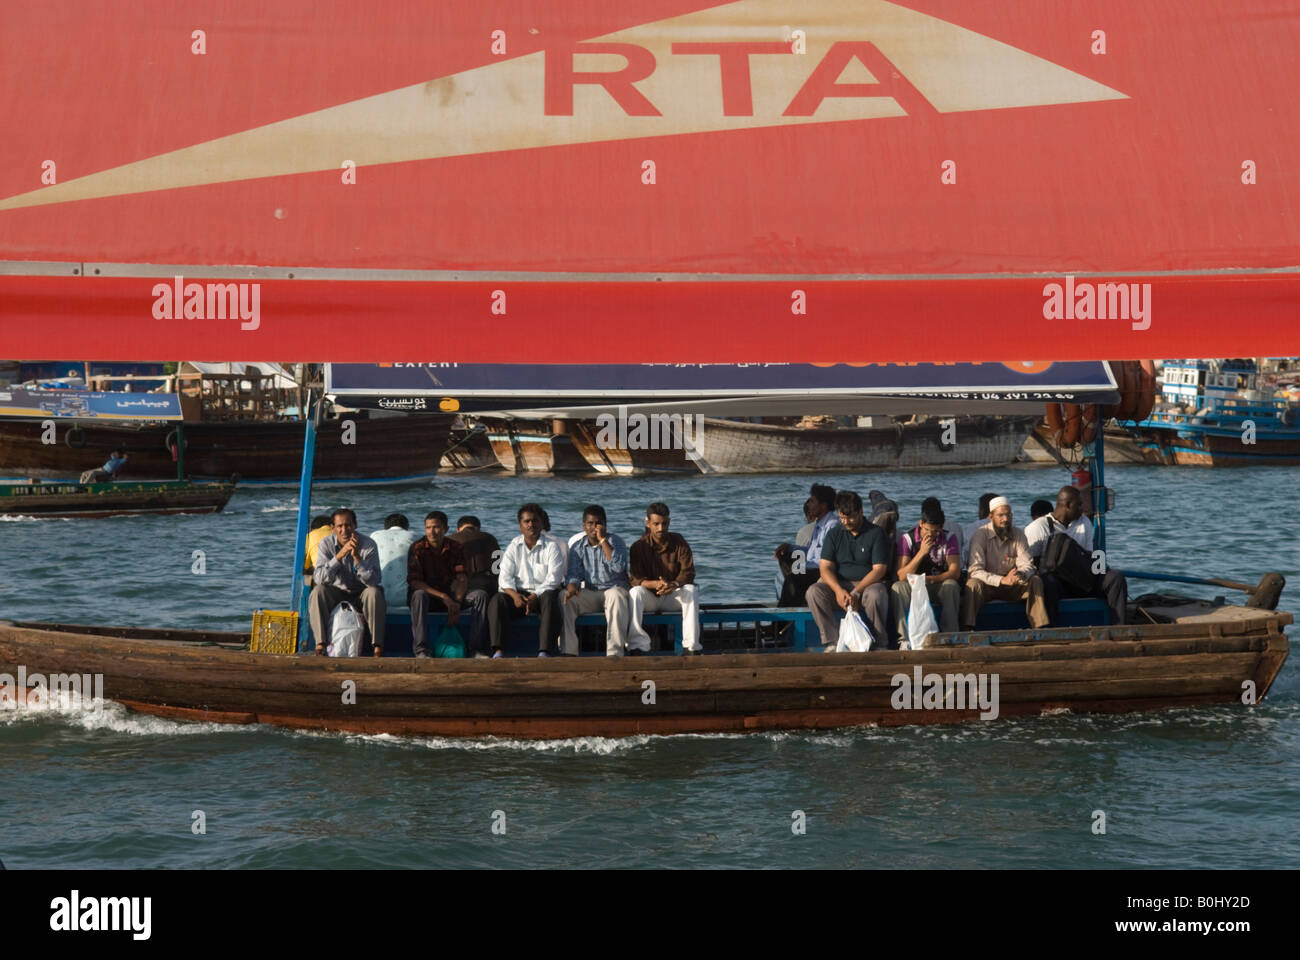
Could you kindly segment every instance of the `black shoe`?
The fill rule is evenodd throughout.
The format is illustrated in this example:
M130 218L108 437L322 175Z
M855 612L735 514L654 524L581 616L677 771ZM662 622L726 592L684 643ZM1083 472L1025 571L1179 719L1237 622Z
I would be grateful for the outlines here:
M632 649L627 652L627 656L641 656L648 655L650 651L646 651L639 649Z

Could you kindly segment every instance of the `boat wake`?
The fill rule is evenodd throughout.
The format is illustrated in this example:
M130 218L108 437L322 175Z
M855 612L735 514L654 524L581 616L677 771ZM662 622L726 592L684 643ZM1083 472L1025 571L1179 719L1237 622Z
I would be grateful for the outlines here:
M87 731L106 731L133 736L189 736L219 733L241 733L267 729L258 726L169 720L132 711L113 701L106 701L102 705L88 706L69 693L61 693L58 702L16 708L0 706L0 727L10 727L24 724L56 722Z

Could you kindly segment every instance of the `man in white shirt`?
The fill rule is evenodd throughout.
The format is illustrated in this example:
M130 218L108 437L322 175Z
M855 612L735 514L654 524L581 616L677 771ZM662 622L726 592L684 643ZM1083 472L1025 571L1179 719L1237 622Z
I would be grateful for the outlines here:
M813 524L807 545L799 544L796 536L796 547L802 549L804 570L800 573L795 565L794 550L787 543L778 547L775 555L782 567L784 578L781 582L779 594L779 607L804 606L806 591L820 579L820 561L825 540L830 530L840 524L835 508L835 489L821 484L813 484L810 493L810 497L805 507L805 514Z
M1054 533L1066 533L1085 551L1091 556L1093 552L1093 523L1083 512L1083 498L1078 488L1065 486L1059 491L1055 510L1031 523L1025 531L1031 557L1041 568L1041 558L1044 550ZM1107 567L1103 573L1094 573L1092 590L1084 593L1053 573L1041 573L1044 595L1052 627L1059 624L1059 602L1062 597L1094 596L1107 602L1111 625L1121 625L1126 622L1128 597L1127 580L1121 572Z
M1077 489L1071 486L1062 487L1058 495L1055 510L1032 521L1024 530L1030 555L1036 563L1040 560L1045 546L1053 534L1062 532L1066 533L1087 552L1091 553L1093 548L1093 525L1082 513L1082 502Z
M395 513L385 518L383 530L373 532L370 536L377 546L387 609L404 610L408 608L407 566L410 547L420 538L409 529L409 521L403 514Z
M564 560L558 538L543 536L544 511L537 503L526 503L517 510L520 533L506 548L501 557L498 580L499 591L488 603L487 614L489 638L494 658L504 657L505 631L510 620L530 614L538 616L540 621L538 657L550 657L561 630L560 590L564 581Z

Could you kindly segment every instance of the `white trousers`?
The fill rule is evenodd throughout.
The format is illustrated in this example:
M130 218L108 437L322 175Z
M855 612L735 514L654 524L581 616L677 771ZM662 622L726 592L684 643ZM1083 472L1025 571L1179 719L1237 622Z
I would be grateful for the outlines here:
M643 628L642 621L644 612L674 611L679 608L682 616L682 645L687 650L701 650L698 591L693 583L678 588L666 596L657 596L653 591L640 586L633 587L629 594L630 605L629 648L649 651L651 647L650 637Z
M563 603L562 608L564 627L564 654L575 656L579 654L579 640L576 629L576 619L581 615L603 609L607 624L607 640L606 655L619 657L625 653L629 616L629 594L627 589L619 585L603 590L584 589Z

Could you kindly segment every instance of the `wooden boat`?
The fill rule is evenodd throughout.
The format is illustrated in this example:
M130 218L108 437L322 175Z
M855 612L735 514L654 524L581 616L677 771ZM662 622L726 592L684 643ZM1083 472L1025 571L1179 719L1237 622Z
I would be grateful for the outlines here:
M175 423L129 423L71 418L58 420L58 443L42 443L43 427L39 418L0 419L0 475L76 480L86 469L105 462L114 448L131 454L127 474L146 477L175 474ZM317 484L395 484L427 481L436 475L441 457L451 442L448 438L452 416L444 414L411 414L398 417L342 417L321 422L314 470ZM196 480L224 480L237 473L245 484L296 485L300 474L303 443L303 424L292 421L185 422L185 474ZM354 425L344 443L348 421Z
M487 438L485 429L480 426L473 429L452 427L450 445L441 458L440 469L444 472L485 472L498 471L502 469L496 454Z
M706 417L696 445L701 471L708 473L757 473L802 471L971 469L1004 466L1015 462L1037 419L1025 416L1002 417L955 417L955 433L947 437L944 419L932 418L919 423L893 423L883 426L818 429L753 423Z
M1084 627L931 636L920 651L881 650L858 654L731 651L695 657L575 658L485 660L337 659L248 653L244 634L0 622L0 674L103 675L103 695L136 711L171 718L378 734L546 738L835 728L863 724L928 724L1071 712L1111 713L1217 704L1242 706L1265 697L1288 654L1287 613L1241 607L1204 609L1194 602L1171 622L1120 627ZM959 693L947 703L922 701L919 689L935 682ZM964 697L982 675L993 691L992 709ZM914 700L901 695L905 681L918 689ZM355 683L355 703L339 695Z
M487 439L502 468L511 473L589 473L592 468L576 449L568 434L568 429L562 420L536 420L505 418L487 418L482 421L486 429Z
M0 483L0 515L48 518L94 518L139 514L200 514L221 512L237 486L234 481L198 483L185 480L143 480L81 484L54 482Z
M681 446L656 443L653 448L641 449L597 444L599 429L595 420L578 421L572 433L574 445L596 472L623 475L716 473L727 474L885 470L954 469L1003 466L1015 462L1035 423L1034 417L989 417L955 417L955 433L946 438L944 421L933 419L918 423L894 423L890 417L878 417L884 424L865 427L817 427L787 423L756 423L703 416L694 457L687 457Z
M658 474L678 474L691 475L701 473L697 462L687 457L681 448L630 449L625 446L610 446L599 443L600 428L595 420L574 420L569 435L575 449L595 472L607 475L638 476Z

